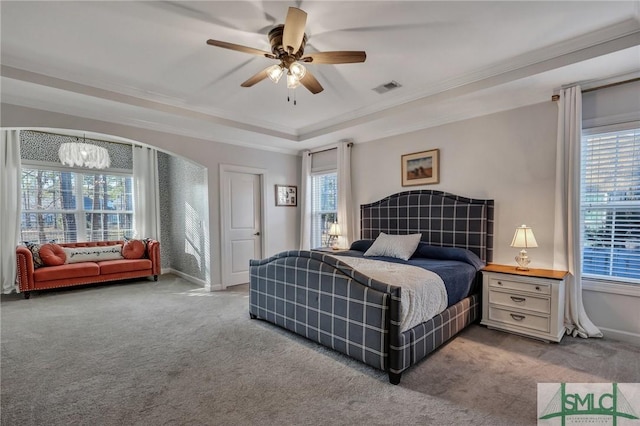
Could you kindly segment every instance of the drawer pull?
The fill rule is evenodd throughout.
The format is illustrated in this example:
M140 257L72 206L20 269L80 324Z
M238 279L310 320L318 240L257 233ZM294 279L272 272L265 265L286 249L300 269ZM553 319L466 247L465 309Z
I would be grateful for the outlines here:
M499 284L497 285L503 285L501 281L496 282Z
M517 303L521 303L526 301L526 298L520 297L518 297L510 296L511 300Z
M537 286L534 288L538 291L540 291L541 290L539 286Z
M525 316L523 315L512 314L514 313L510 314L513 319L517 321L521 321L525 319Z

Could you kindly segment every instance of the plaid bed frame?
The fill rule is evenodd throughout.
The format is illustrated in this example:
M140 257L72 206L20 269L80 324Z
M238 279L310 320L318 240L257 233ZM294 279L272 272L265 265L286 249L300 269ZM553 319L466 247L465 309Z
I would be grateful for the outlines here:
M263 319L387 372L392 383L398 384L402 372L428 355L464 328L479 318L480 306L480 293L475 293L426 322L404 332L400 332L401 288L375 280L353 269L336 258L322 252L294 250L280 253L267 259L250 261L250 313L252 317ZM493 200L472 200L437 191L406 191L389 197L378 202L362 206L362 238L374 238L381 232L396 234L422 232L424 240L433 244L468 248L480 255L483 260L491 260L493 236ZM453 208L454 221L443 217L441 212L451 213L449 206ZM437 217L428 216L414 221L422 214L439 212Z

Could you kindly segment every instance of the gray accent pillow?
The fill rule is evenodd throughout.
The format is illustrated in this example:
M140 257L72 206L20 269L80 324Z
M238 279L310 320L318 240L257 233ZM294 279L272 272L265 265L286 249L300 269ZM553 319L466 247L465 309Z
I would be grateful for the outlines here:
M381 232L369 249L364 254L365 257L372 256L383 256L397 258L404 260L408 260L412 256L419 244L422 234L396 235L389 235Z

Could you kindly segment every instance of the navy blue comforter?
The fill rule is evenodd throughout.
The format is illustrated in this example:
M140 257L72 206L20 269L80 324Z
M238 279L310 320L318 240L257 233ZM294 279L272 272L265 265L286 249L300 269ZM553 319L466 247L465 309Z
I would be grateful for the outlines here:
M448 295L448 306L452 306L476 291L478 285L477 281L478 271L486 265L471 251L460 248L430 246L421 242L412 257L407 261L397 258L377 256L368 256L367 259L371 259L416 266L432 271L442 278ZM335 256L364 257L364 254L375 240L360 240L353 243L350 250L337 252Z

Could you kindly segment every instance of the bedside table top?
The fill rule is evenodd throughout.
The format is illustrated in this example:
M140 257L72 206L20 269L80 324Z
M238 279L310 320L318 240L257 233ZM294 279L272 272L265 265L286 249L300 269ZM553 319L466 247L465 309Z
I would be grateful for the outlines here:
M331 247L317 247L319 248L314 248L310 250L313 251L318 251L330 253L337 253L343 251L348 251L348 249L343 249L339 248L335 249Z
M524 276L561 280L565 278L568 273L567 271L561 271L545 269L530 269L526 271L517 270L515 266L495 264L489 264L483 268L481 271L501 273Z

